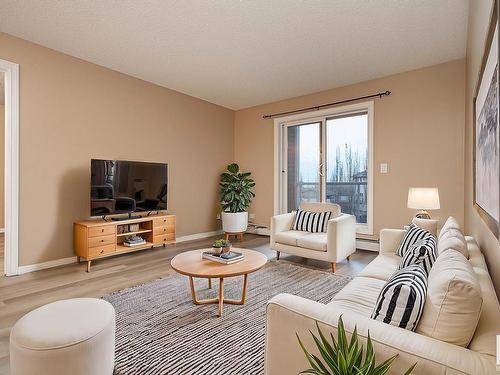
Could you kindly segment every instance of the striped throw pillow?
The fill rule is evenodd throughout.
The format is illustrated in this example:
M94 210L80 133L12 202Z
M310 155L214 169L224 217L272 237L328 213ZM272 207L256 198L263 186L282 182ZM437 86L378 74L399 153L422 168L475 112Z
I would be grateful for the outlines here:
M401 270L396 271L387 282L382 289L380 293L371 318L395 326L413 331L415 330L422 313L425 301L427 286L427 277L423 268L419 265L412 265Z
M332 216L332 212L328 211L324 212L314 212L306 211L298 209L296 213L295 220L293 227L293 230L311 232L315 233L322 232L327 232L328 221Z
M412 245L408 251L404 255L398 267L398 270L402 269L414 264L418 264L422 266L427 276L428 276L433 264L435 263L437 256L437 250L436 252L437 245L434 236L430 236L418 241Z
M403 257L406 253L411 247L413 245L417 242L428 237L433 236L432 233L420 228L412 223L408 228L396 252L397 255Z

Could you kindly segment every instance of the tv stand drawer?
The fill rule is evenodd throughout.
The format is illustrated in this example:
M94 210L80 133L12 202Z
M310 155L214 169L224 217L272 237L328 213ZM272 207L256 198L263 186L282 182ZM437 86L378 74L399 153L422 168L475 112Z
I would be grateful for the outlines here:
M94 237L110 235L115 234L115 225L104 225L106 226L101 226L89 227L88 232L88 237Z
M91 237L88 240L88 245L90 248L95 247L107 245L114 244L116 243L116 239L115 235L107 235L109 236Z
M115 248L116 248L115 244L110 244L112 245L107 245L89 248L88 251L89 258L97 257L115 252Z
M175 240L175 234L173 233L169 233L171 234L167 234L155 235L153 238L153 243L156 244L160 244Z

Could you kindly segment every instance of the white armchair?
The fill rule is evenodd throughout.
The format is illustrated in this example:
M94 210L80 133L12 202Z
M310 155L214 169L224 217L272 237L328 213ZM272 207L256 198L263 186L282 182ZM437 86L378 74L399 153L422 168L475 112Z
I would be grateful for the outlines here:
M299 207L304 210L316 212L332 211L335 217L328 222L327 233L314 233L291 230L295 219L295 212L273 216L271 222L271 248L277 252L277 259L279 260L280 252L318 260L326 261L330 263L334 273L336 269L336 263L346 259L356 250L356 220L354 216L340 213L340 205L329 203L304 203Z

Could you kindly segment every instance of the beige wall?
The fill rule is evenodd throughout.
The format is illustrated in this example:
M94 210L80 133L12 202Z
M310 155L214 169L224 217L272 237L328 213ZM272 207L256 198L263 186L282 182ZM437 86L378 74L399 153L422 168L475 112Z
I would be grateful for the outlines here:
M256 222L267 226L273 211L273 121L261 119L263 114L290 110L388 90L393 91L390 97L375 100L374 131L374 238L383 227L395 228L409 222L415 212L406 208L407 193L410 186L437 186L440 192L441 210L433 212L434 217L443 219L452 214L463 224L464 218L464 194L463 153L465 69L464 59L426 68L340 88L238 111L235 116L235 159L243 168L253 172L256 182L256 198L250 209L256 216ZM379 174L379 163L389 163L389 174Z
M0 105L0 228L4 228L4 214L5 216L4 207L4 165L5 167L4 159L5 155L4 150L5 143L4 142L4 136L5 132L4 125L5 118L4 113L5 115L5 110L4 105Z
M234 111L133 78L43 47L0 33L0 58L17 63L20 69L20 265L27 265L72 256L72 225L75 220L87 218L89 210L89 172L90 158L111 158L165 162L169 163L169 211L178 215L178 236L215 230L218 226L216 221L218 182L218 175L233 158L233 131Z
M465 101L466 115L465 142L465 225L466 231L475 236L485 255L489 269L496 287L497 295L500 295L500 244L498 240L487 227L473 206L473 121L472 102L475 95L479 72L481 67L482 59L485 48L486 38L488 33L489 21L493 5L493 1L489 0L485 1L474 1L470 3L469 10L469 17L467 51L466 64L466 97Z

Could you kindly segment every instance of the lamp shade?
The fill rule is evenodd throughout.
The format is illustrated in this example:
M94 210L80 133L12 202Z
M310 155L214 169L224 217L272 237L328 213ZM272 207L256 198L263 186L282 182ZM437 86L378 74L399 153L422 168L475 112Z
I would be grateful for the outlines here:
M407 207L414 209L421 209L426 210L439 209L440 207L439 195L438 188L413 188L413 187L409 189Z

